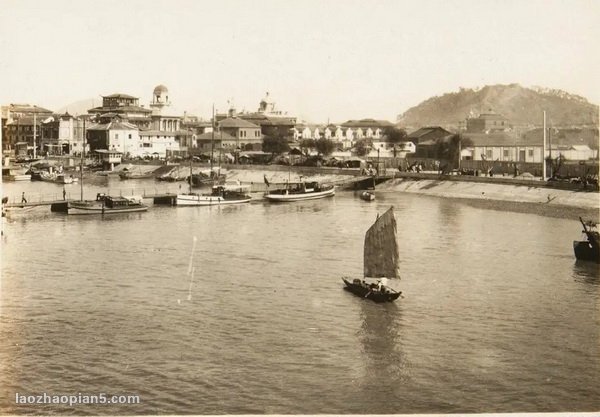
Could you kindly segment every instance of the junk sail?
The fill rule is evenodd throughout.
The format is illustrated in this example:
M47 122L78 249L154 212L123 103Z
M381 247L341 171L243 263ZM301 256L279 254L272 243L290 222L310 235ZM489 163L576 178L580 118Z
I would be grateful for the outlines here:
M399 266L399 250L396 237L397 233L397 226L392 207L382 215L379 217L366 233L364 247L364 276L371 278L395 278L400 279Z

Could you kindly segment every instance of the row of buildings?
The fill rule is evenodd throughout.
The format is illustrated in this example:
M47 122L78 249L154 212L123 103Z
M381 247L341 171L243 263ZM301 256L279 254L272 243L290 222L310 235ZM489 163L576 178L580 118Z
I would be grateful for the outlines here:
M18 156L61 155L78 155L85 150L99 155L110 154L113 160L117 160L123 155L130 157L166 157L170 155L209 154L216 152L232 155L239 151L260 150L265 136L282 136L294 143L307 139L327 138L337 142L339 150L351 151L358 140L369 139L372 154L383 158L411 155L421 158L436 157L436 147L439 141L449 140L454 133L439 126L422 127L410 132L404 142L391 144L385 133L396 126L388 121L371 119L352 120L339 124L318 125L301 122L276 108L268 93L255 112L237 112L233 106L225 113L216 113L211 121L204 121L186 113L180 114L172 105L167 87L160 85L153 89L152 99L147 107L140 105L139 98L124 94L103 95L102 105L89 109L85 115L58 114L38 106L13 104L2 107L3 153ZM542 162L542 129L535 129L524 132L515 131L506 118L490 110L477 116L468 117L462 135L470 140L461 153L462 159L525 162ZM561 155L570 160L598 159L598 129L551 129L545 155Z

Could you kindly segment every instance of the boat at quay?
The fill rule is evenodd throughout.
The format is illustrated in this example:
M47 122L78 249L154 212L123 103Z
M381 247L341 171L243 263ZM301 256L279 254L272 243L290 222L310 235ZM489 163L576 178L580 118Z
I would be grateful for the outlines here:
M321 184L318 182L314 181L312 182L304 182L288 184L288 186L284 188L268 191L264 195L265 199L271 202L291 202L317 199L334 196L335 194L335 185L329 185Z
M178 206L201 206L222 205L247 203L251 200L251 196L249 194L249 186L248 186L237 183L235 184L214 185L210 194L189 193L177 195L176 204Z
M67 213L70 215L85 215L102 214L100 215L147 211L149 207L142 203L142 198L138 196L132 196L122 197L110 196L99 193L97 196L96 200L69 201L67 204Z

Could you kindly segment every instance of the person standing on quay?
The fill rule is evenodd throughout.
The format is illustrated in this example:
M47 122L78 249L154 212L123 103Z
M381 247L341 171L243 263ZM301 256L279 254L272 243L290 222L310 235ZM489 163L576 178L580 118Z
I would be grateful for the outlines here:
M64 185L63 187L62 194L63 196L63 200L66 200L66 191Z
M22 194L22 201L20 202L25 203L27 203L27 198L26 200L25 195L23 191Z

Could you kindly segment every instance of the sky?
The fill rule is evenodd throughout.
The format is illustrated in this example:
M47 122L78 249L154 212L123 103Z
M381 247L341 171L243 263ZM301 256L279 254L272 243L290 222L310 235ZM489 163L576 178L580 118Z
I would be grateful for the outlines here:
M600 104L600 48L600 0L399 0L387 1L347 0L245 1L139 0L66 1L0 0L0 104L29 103L55 110L74 102L119 92L137 96L147 107L155 85L167 85L174 109L210 119L213 103L218 112L227 110L229 100L238 110L255 111L268 90L277 108L303 120L318 123L364 118L396 120L396 116L430 97L486 85L515 83L561 89Z

